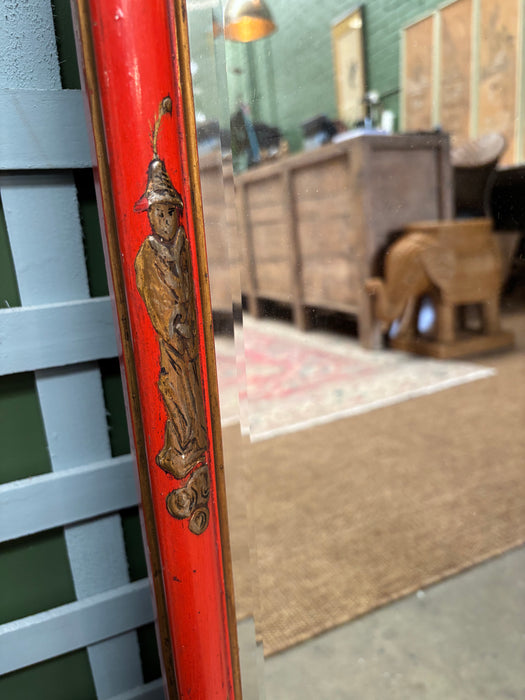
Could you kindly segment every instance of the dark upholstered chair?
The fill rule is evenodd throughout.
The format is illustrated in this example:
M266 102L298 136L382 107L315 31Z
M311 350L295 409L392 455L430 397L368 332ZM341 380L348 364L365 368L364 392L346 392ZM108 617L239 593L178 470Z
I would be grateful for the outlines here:
M506 146L505 138L500 133L492 132L473 140L465 142L452 148L451 155L454 177L456 214L457 218L470 217L490 216L490 192L495 174L496 166L504 151Z

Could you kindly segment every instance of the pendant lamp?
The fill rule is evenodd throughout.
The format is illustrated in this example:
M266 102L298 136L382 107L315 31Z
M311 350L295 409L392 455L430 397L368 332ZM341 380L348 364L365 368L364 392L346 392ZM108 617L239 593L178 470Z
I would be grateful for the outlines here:
M251 42L269 36L278 28L274 22L269 9L263 0L228 0L224 13L224 35L227 40L245 43Z

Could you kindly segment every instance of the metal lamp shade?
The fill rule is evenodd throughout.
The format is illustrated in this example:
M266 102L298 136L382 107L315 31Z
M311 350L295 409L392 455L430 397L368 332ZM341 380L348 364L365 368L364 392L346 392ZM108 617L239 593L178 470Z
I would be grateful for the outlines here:
M224 14L224 35L226 39L244 43L248 43L265 37L271 34L277 29L270 12L263 0L229 0L226 6Z

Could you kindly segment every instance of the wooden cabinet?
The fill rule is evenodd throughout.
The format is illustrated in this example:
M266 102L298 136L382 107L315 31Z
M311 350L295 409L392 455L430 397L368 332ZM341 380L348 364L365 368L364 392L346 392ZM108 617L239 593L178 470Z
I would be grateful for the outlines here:
M235 287L235 276L239 277L239 256L234 252L238 247L237 241L234 184L231 160L223 160L219 150L200 156L199 160L208 263L210 280L210 292L213 312L224 313L232 313L233 291Z
M244 251L242 271L243 287L251 313L258 314L259 300L267 299L292 305L295 323L306 328L308 306L352 313L358 317L360 339L367 347L375 344L368 297L364 292L364 281L373 271L375 258L389 236L414 221L451 218L453 210L452 184L448 137L444 133L387 135L366 134L257 167L236 177L239 234Z

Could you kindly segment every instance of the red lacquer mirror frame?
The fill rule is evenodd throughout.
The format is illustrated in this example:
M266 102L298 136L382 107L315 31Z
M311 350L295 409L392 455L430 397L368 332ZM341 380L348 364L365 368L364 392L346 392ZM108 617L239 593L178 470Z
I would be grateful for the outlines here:
M236 627L223 470L220 420L195 128L185 1L181 0L75 0L72 7L97 166L95 172L108 271L112 285L116 320L120 333L122 364L127 386L129 417L136 457L146 546L157 609L157 625L167 698L241 699Z

